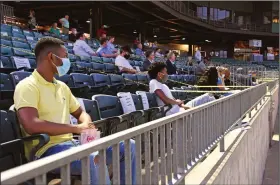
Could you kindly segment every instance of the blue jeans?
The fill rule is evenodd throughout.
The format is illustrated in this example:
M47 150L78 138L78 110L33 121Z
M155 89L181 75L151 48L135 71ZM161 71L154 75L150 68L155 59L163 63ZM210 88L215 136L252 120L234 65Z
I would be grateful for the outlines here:
M72 148L80 145L79 141L75 140L71 141L68 141L54 146L48 149L40 158L43 158ZM98 164L94 164L94 159L96 155L96 152L90 155L90 169L91 181L91 185L97 185L99 182L99 172L98 168L99 168ZM124 142L120 142L119 144L120 158L120 184L124 185L125 183L125 151ZM135 185L136 183L136 173L135 152L135 142L134 140L130 140L131 147L131 151L132 179L132 184ZM81 162L80 160L76 160L71 163L71 174L74 175L81 175ZM106 164L108 165L112 165L112 151L113 151L112 147L108 147L106 151ZM106 171L106 185L110 185L110 179L108 173L108 168ZM60 173L60 171L61 170L57 169L52 172L56 173Z

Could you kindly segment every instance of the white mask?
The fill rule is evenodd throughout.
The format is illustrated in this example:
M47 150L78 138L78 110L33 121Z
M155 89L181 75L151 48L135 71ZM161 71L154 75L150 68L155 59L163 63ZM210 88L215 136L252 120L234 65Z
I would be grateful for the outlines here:
M225 74L221 74L223 75L220 77L224 78L225 76Z

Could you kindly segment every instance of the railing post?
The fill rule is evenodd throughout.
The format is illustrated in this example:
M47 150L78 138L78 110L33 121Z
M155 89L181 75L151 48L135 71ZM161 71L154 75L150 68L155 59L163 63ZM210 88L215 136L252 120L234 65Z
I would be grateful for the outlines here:
M224 141L224 129L225 115L224 110L225 112L224 107L224 102L221 102L221 104L219 112L221 116L220 124L220 128L221 136L222 137L220 141L220 152L225 152Z

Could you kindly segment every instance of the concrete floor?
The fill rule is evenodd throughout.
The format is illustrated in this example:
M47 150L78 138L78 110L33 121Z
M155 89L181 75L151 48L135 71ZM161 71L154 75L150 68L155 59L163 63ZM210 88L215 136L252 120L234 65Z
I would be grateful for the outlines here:
M279 111L278 114L275 125L274 134L272 143L272 147L269 149L267 158L266 162L266 166L264 174L263 183L263 185L278 185L279 183L279 120Z

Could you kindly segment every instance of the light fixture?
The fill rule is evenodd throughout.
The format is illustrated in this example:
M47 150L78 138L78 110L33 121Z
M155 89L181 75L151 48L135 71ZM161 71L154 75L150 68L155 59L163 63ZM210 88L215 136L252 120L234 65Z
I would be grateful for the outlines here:
M157 38L157 35L154 35L154 38Z
M133 32L135 35L137 33L135 29Z
M185 38L182 38L182 40L185 40Z
M90 23L90 20L85 21L88 23Z
M208 42L212 42L213 41L207 40L204 41Z

